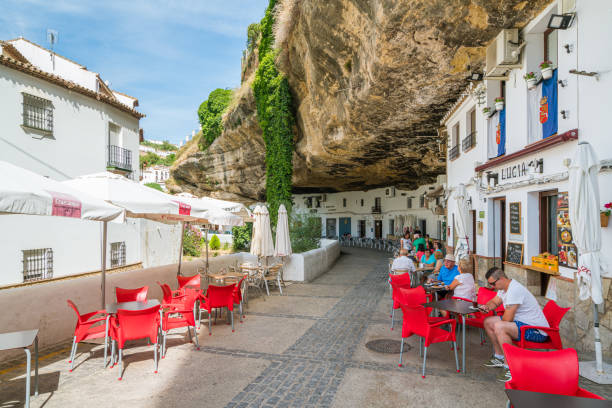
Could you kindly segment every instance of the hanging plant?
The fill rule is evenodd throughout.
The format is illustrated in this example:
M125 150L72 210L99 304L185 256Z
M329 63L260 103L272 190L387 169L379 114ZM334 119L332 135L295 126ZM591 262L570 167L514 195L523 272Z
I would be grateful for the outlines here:
M499 97L495 98L495 107L497 111L502 111L504 108L504 98L502 97Z
M552 68L552 62L550 61L542 61L539 66L541 71L542 77L544 80L552 78L553 73Z
M490 115L491 111L492 110L488 107L484 107L482 110L483 114L486 116Z
M524 75L524 79L526 80L528 89L532 89L536 86L537 82L536 76L534 72L529 72Z
M604 204L604 210L601 210L600 214L600 218L601 226L603 227L607 227L608 225L610 215L612 211L612 202L608 202L610 203Z

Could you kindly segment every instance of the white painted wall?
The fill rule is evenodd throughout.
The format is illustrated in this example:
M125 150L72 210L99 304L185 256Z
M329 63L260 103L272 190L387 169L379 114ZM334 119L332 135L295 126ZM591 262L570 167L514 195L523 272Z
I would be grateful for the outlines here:
M340 246L338 240L321 239L320 248L298 254L292 254L283 266L283 276L285 281L294 281L307 282L311 281L322 274L328 271L340 255Z

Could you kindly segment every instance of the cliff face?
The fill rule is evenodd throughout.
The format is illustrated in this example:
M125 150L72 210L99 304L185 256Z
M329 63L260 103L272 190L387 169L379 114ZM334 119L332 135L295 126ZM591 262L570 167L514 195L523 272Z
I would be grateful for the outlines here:
M445 171L443 148L437 135L440 119L466 86L469 71L483 68L486 44L503 28L523 26L548 4L551 0L299 0L282 1L277 14L276 47L281 49L278 67L287 74L294 97L297 125L295 143L293 185L296 192L315 190L339 191L371 188L384 185L412 188L435 180L435 176ZM265 152L248 78L240 91L240 97L225 117L225 131L206 152L198 153L176 164L172 175L186 190L221 191L253 199L265 197ZM246 57L245 78L253 72L257 59Z

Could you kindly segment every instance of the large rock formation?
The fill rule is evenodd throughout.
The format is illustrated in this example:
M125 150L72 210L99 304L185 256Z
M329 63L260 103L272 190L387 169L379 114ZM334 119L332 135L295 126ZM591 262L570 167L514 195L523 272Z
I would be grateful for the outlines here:
M468 70L483 69L486 46L502 28L522 27L552 0L283 0L277 8L276 47L281 49L278 67L287 74L294 97L297 123L295 142L293 184L295 192L356 190L388 185L409 188L434 181L436 175L445 172L444 141L437 134L441 117L467 85ZM257 60L254 53L244 59L244 80L238 99L225 117L225 132L207 150L179 160L173 171L174 180L182 188L193 191L219 191L252 199L265 197L265 148L256 119L256 112L250 84Z

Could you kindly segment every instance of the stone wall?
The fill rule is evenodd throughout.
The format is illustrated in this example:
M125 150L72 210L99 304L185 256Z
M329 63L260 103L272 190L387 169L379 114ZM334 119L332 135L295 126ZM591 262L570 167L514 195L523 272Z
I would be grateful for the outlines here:
M480 286L486 286L487 282L485 276L486 272L492 267L501 265L501 258L494 258L476 255L473 255L473 260L475 267L474 269L475 273L475 279L476 283Z

